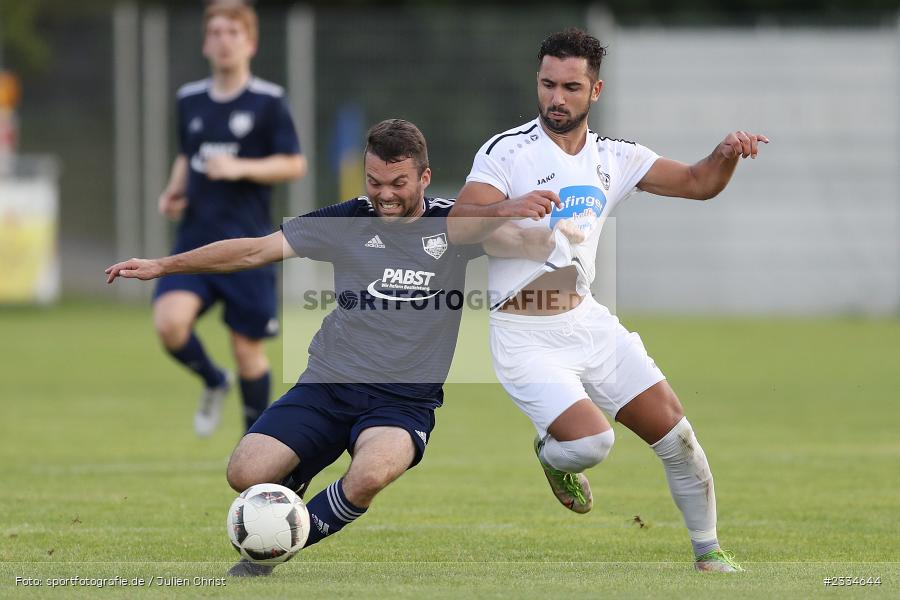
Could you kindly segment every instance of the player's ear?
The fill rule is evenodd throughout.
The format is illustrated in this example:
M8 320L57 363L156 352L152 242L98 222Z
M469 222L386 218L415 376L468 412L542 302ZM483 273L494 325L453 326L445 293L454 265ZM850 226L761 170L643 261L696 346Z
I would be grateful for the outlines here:
M598 80L592 85L591 96L591 102L596 102L600 96L603 86L603 80Z
M431 169L428 167L426 167L421 176L420 179L423 189L427 187L430 183L431 175Z

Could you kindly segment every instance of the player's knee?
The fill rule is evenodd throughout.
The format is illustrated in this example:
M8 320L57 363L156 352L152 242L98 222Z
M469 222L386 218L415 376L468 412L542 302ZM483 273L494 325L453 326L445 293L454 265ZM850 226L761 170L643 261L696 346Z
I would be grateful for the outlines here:
M600 433L569 441L559 441L549 438L542 451L542 456L547 463L554 468L573 473L581 472L600 463L608 457L614 443L615 437L614 433L612 429Z
M262 482L253 477L253 472L238 462L232 460L229 464L227 469L226 476L229 485L236 491L240 493L253 485Z
M351 487L360 495L369 497L373 497L393 481L395 477L385 469L375 469L353 474Z
M192 320L168 314L162 314L154 316L154 325L158 335L163 344L170 350L176 350L182 348L187 342L190 335L192 324Z
M270 370L268 360L263 350L255 351L235 349L234 355L239 374L244 379L255 379L263 375Z
M368 506L377 494L400 476L404 469L394 469L389 465L381 465L376 468L354 469L353 466L344 478L344 490L349 500L358 506Z

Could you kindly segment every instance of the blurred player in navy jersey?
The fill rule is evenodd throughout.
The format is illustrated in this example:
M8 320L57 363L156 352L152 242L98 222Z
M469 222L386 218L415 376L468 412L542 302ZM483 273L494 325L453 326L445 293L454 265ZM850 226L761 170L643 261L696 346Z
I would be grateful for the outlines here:
M443 387L456 345L468 261L484 252L478 243L506 219L544 216L551 210L551 200L539 193L501 202L472 212L477 218L462 236L448 216L454 200L424 197L431 175L424 136L412 123L394 118L369 129L365 159L367 195L289 220L280 231L262 238L221 241L183 254L155 260L133 259L110 266L106 271L110 283L120 276L147 280L169 273L225 272L251 268L295 256L330 262L334 265L334 291L341 302L326 317L311 344L308 367L295 386L264 412L233 452L226 477L237 492L263 482L279 482L303 494L311 478L348 450L353 456L348 472L309 501L312 528L306 546L337 532L363 514L380 491L421 460L435 423L434 412L443 402ZM242 560L228 572L237 576L269 575L272 567ZM522 240L508 239L506 250L515 253Z
M182 86L178 92L178 130L180 153L174 162L168 184L159 199L159 211L168 218L180 221L174 253L182 252L223 239L264 236L272 231L270 200L272 184L303 177L307 167L281 87L252 76L249 64L257 49L258 26L256 13L249 7L230 3L209 6L205 11L203 53L212 67L209 78ZM193 329L196 319L220 299L224 304L224 320L229 329L240 382L247 429L268 405L270 390L270 369L262 340L278 334L275 268L269 265L251 271L233 274L173 275L162 278L154 293L154 325L167 352L202 379L204 389L193 423L198 436L210 435L220 423L223 400L233 383L233 376L211 360Z

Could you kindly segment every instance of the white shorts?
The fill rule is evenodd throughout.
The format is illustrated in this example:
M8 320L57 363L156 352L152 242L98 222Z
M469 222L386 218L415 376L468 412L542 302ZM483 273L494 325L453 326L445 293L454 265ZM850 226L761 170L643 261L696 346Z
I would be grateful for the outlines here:
M544 436L551 423L575 402L588 397L613 421L619 410L636 396L666 377L648 355L638 334L626 330L608 309L587 295L578 307L565 313L549 316L524 316L495 311L490 318L490 342L495 372L499 380L516 404L532 421L539 435Z

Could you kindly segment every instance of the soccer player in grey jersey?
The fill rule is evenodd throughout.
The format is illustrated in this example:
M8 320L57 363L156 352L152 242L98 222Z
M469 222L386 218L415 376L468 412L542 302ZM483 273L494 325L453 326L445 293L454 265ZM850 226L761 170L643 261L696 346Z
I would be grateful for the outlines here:
M310 346L310 364L295 386L264 412L234 450L226 472L229 484L239 492L259 483L280 482L303 493L312 477L348 450L353 456L348 472L308 502L312 525L307 546L337 532L364 513L378 492L420 461L434 425L434 411L443 401L442 385L448 371L458 331L460 305L450 299L463 289L466 263L483 252L478 243L506 218L541 218L549 212L553 201L540 195L501 202L475 212L479 219L462 233L448 217L454 201L428 198L423 195L431 177L424 137L412 123L396 119L380 123L369 130L365 161L367 195L290 220L281 230L265 237L225 240L160 260L133 259L110 266L106 271L110 283L118 277L152 279L169 273L226 272L249 269L297 255L333 263L340 306L328 314ZM231 575L268 575L273 568L244 561L231 568Z

